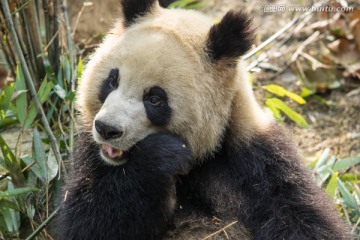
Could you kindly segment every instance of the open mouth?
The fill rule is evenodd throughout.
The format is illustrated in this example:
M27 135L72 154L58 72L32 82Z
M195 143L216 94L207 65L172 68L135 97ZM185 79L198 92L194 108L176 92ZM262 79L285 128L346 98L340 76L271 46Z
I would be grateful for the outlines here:
M102 143L104 144L101 144L101 155L103 155L104 159L111 164L116 165L121 165L127 162L129 155L127 151L125 151L115 148L112 146L106 143Z

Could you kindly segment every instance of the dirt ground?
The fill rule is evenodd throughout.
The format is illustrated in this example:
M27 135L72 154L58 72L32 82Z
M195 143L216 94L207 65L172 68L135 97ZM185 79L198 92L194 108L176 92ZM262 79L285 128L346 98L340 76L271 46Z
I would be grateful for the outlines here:
M353 78L341 78L341 87L333 90L328 90L316 96L309 98L307 104L303 106L294 105L290 103L291 106L305 117L310 126L306 129L297 126L293 122L285 120L287 127L293 134L295 141L298 143L302 156L309 161L314 160L318 157L325 148L329 147L333 149L333 153L341 157L360 155L360 83L359 79ZM74 36L80 47L90 51L93 49L101 38L107 31L119 14L119 0L93 0L91 6L82 7L84 0L79 1L73 1L69 6L69 10L73 28L76 24L76 31ZM287 12L279 13L264 13L262 9L265 2L261 1L219 0L206 0L206 7L199 10L219 20L229 9L240 9L249 13L253 16L255 25L257 29L257 34L256 43L259 44L288 23L294 18L294 13ZM287 70L281 74L267 79L267 74L259 73L253 73L254 79L260 84L264 84L275 83L295 92L299 93L300 90L297 78L291 71ZM268 0L265 4L285 4L289 6L299 5L299 1L295 0L275 1ZM260 101L264 101L265 92L257 89L257 95ZM281 66L282 62L275 59L271 64ZM307 5L311 1L301 1L301 5Z

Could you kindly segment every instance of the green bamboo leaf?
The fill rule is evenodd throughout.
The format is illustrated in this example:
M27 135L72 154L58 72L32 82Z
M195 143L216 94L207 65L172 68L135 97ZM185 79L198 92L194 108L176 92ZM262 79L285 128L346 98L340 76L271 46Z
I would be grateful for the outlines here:
M61 99L65 99L67 94L64 88L63 88L58 84L54 86L54 90L55 92Z
M67 57L64 57L64 69L65 77L67 81L68 84L72 83L71 82L71 78L72 76L70 63Z
M308 124L304 118L299 114L286 105L283 101L277 98L271 98L272 104L277 108L280 110L292 120L300 126L305 128L308 127Z
M64 69L60 68L57 75L57 83L55 85L59 84L61 87L64 87L63 71L63 70Z
M7 199L0 199L0 209L3 208L3 209L5 208L9 208L13 209L17 211L21 211L20 210L16 203L11 201Z
M40 164L34 164L30 169L35 175L35 176L41 180L43 180L42 170L39 165ZM25 163L26 165L30 165L34 160L33 158L27 155L21 158Z
M339 189L340 192L346 205L347 206L352 209L358 214L360 214L359 208L357 204L355 199L354 198L345 186L343 182L338 178L337 180Z
M45 86L43 90L41 91L40 92L40 88L37 94L39 99L42 105L46 100L47 100L53 87L53 83L50 81L45 81L44 79L45 85Z
M193 4L194 4L198 2L197 0L179 0L177 1L176 1L169 5L168 8L185 8L188 6L186 5Z
M333 200L335 197L335 195L337 187L338 172L335 172L331 178L326 188L326 191L331 197Z
M35 215L36 210L33 204L28 204L26 208L26 212L28 217L31 219L33 219Z
M16 197L20 195L32 192L38 190L34 188L25 187L23 188L17 188L1 192L0 193L0 198L5 198Z
M303 98L306 98L310 96L310 95L314 93L314 92L307 88L303 88L301 94L299 95Z
M26 117L27 111L27 96L26 92L23 92L23 93L17 96L16 99L15 105L16 105L17 112L17 116L21 125L23 125ZM22 71L21 64L17 65L16 74L16 84L15 88L17 92L26 91L27 89L26 84L23 72Z
M34 128L33 135L33 157L32 157L38 164L41 170L41 175L42 175L41 179L43 182L47 182L48 177L47 174L47 167L45 151L43 149L39 132L38 132L37 128Z
M261 87L267 91L282 97L286 96L300 104L304 104L306 103L305 99L298 95L294 93L289 91L282 87L278 85L272 84Z
M57 162L52 150L51 148L48 155L47 164L47 170L48 176L47 174L48 179L48 183L49 182L55 178L58 173L59 167L58 162Z
M344 181L351 181L353 182L358 181L359 184L360 182L360 174L350 173L344 173L346 174L342 174L340 177L341 180Z
M317 169L322 166L326 165L327 160L331 150L330 148L326 148L322 153L319 159L316 164L315 169Z
M300 104L304 104L306 103L305 99L300 96L299 95L289 91L287 91L286 96L291 99L295 101Z
M8 171L10 175L15 186L19 187L24 185L25 181L23 174L22 174L20 166L18 161L1 135L0 136L0 146L4 157L5 167Z
M26 186L29 187L36 188L37 185L38 187L38 177L34 174L28 174L26 181ZM38 164L34 164L32 167L36 166Z
M206 3L202 2L199 2L195 3L189 4L184 8L189 9L198 9L206 6Z
M12 97L13 93L15 89L15 87L14 83L13 83L6 85L0 96L0 120L1 120L5 119L6 115L6 111L8 110Z
M31 101L29 108L27 112L26 118L23 126L25 129L29 128L33 122L36 117L38 112L37 111L36 105L35 105L34 101Z
M46 101L49 96L51 91L53 87L53 83L52 82L47 80L47 77L46 77L41 84L39 89L37 93L37 96L39 100L41 103L42 104ZM24 128L26 129L29 128L35 119L38 113L36 106L34 101L31 101L24 124Z
M46 87L47 83L47 77L44 77L46 78L42 81L37 93L38 97L43 93Z
M357 199L360 199L360 189L358 185L354 184L355 194L356 192Z
M281 121L281 116L280 111L276 106L274 102L273 103L272 99L267 99L265 103L266 106L270 109L274 116L278 121Z
M78 69L77 73L78 83L80 83L82 75L83 69L83 62L81 56L78 62Z
M53 74L53 70L50 62L46 56L43 55L45 54L41 54L42 60L43 60L43 64L45 69L46 74L49 75Z
M357 157L345 158L336 162L335 163L332 169L334 171L346 170L347 169L356 165L360 163L360 156Z
M66 99L67 100L69 100L71 102L75 99L76 95L77 94L73 91L70 91L67 96Z
M20 225L20 214L19 212L14 210L14 209L9 208L5 208L1 210L5 221L6 222L7 230L8 231L13 234L18 232Z
M3 128L5 129L6 128L12 125L17 124L19 123L18 119L15 117L6 117L5 119L1 120L0 121L0 129Z
M270 92L279 96L283 97L287 94L286 93L287 90L282 87L278 85L272 84L268 85L262 86L262 88L269 92Z

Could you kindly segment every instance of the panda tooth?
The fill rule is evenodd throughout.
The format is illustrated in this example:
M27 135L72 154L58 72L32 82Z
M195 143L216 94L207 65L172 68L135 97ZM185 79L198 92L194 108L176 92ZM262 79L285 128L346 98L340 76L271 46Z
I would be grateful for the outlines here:
M117 157L121 157L123 155L123 151L120 150L117 156Z

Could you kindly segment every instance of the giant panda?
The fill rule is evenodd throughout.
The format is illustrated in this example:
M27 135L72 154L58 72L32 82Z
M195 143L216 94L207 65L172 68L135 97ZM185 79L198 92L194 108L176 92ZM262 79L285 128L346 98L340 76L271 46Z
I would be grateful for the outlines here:
M255 100L244 65L239 58L252 46L253 32L251 20L244 12L230 11L217 23L207 16L194 11L162 8L156 0L121 0L122 17L93 54L84 71L78 91L77 102L79 113L79 131L73 169L64 187L61 212L58 221L58 236L62 240L97 239L201 239L212 236L216 239L349 239L345 225L328 197L317 187L310 174L301 162L296 149L284 130Z

